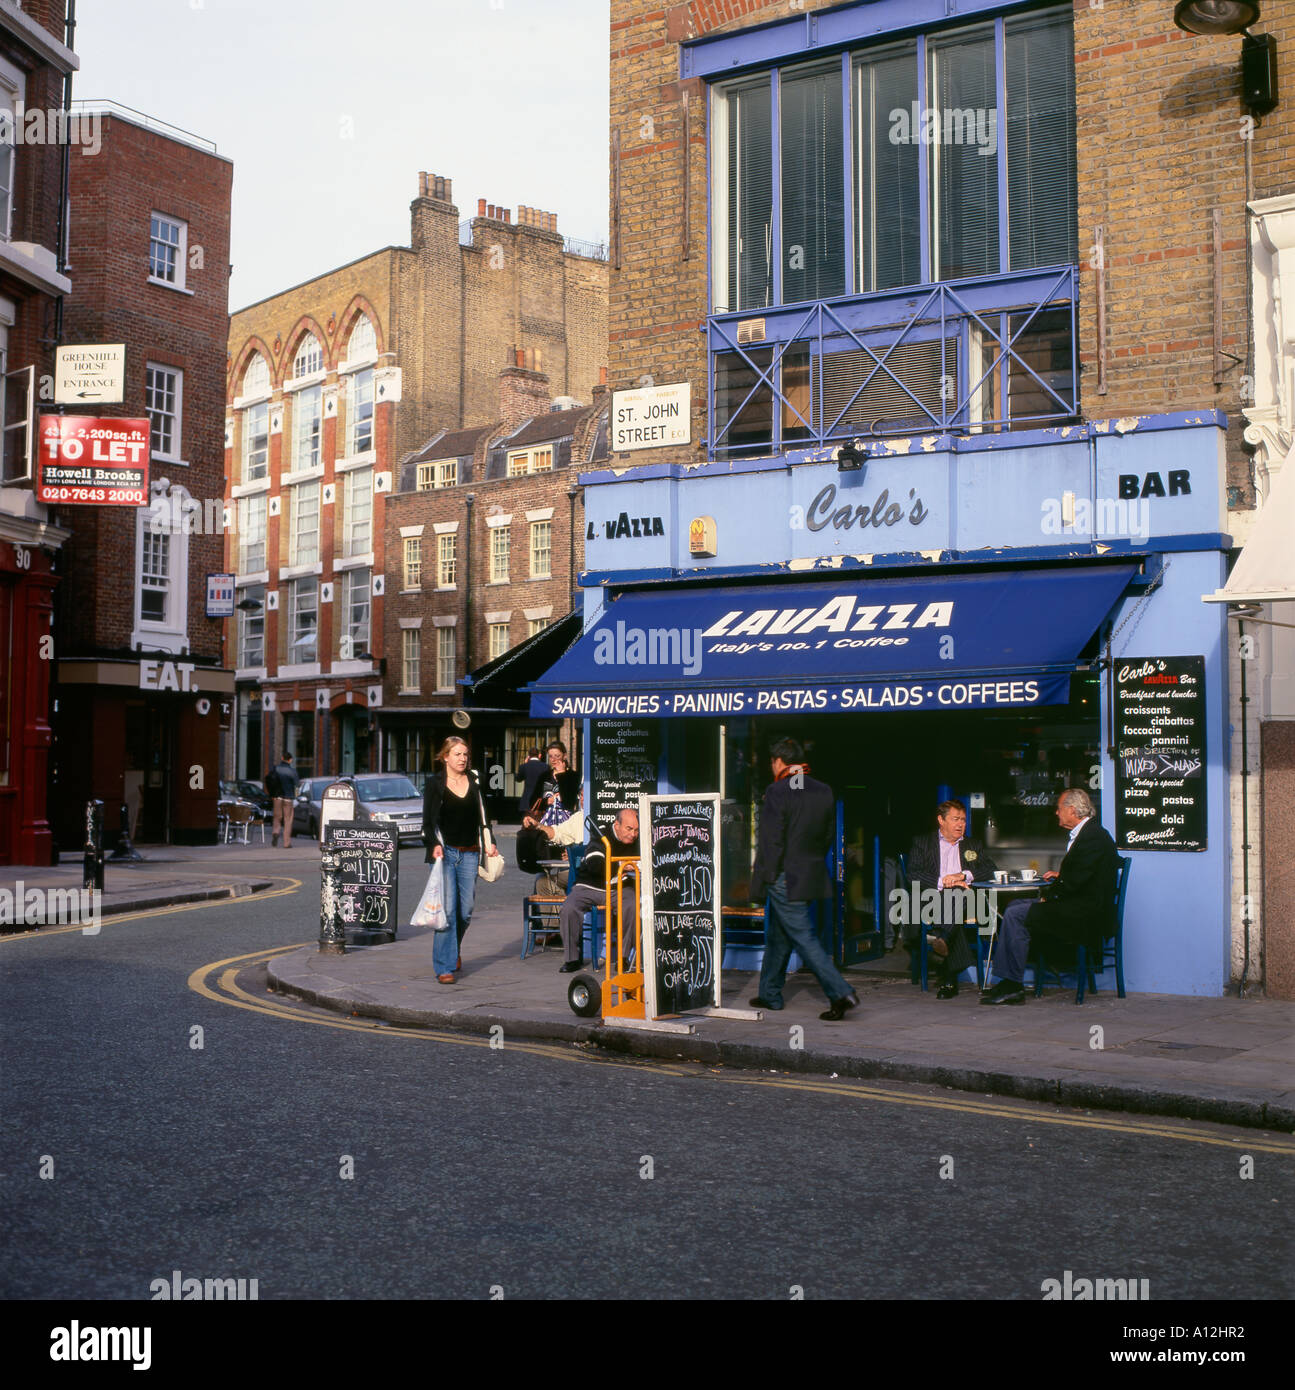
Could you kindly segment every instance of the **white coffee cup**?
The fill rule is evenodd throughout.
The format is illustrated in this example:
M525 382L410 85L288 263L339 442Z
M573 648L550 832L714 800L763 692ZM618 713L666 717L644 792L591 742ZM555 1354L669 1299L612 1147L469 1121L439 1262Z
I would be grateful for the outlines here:
M1021 878L1023 882L1030 882L1035 881L1037 874L1036 870L1027 868L1021 870Z
M1006 884L1008 881L1008 873L1004 870L996 870L994 873L994 882L997 884Z

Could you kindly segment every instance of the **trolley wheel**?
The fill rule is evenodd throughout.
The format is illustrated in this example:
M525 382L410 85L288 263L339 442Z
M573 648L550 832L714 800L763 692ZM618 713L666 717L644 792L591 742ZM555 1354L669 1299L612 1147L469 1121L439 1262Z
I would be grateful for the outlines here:
M580 1017L592 1017L599 1012L601 1005L601 983L595 976L587 973L578 973L571 982L568 991L568 1001L572 1010Z

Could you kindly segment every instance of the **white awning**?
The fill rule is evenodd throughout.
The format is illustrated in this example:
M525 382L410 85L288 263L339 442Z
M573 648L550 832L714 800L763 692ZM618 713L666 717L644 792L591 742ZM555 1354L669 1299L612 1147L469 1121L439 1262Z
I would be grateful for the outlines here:
M1295 599L1295 450L1294 446L1276 475L1268 496L1254 523L1250 535L1225 586L1214 594L1202 596L1204 602L1259 603Z

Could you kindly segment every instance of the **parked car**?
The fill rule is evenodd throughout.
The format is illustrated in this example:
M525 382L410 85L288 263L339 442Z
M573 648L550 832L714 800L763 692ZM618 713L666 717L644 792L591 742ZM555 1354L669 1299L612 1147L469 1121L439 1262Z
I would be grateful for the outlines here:
M273 811L273 800L261 785L247 779L221 780L219 786L220 799L233 801L240 800L253 804L257 809L258 818L272 819Z
M401 774L374 774L308 778L300 784L294 810L294 833L298 825L314 838L318 839L324 789L338 780L354 785L357 794L356 821L391 825L397 832L398 842L422 842L422 797L411 781Z

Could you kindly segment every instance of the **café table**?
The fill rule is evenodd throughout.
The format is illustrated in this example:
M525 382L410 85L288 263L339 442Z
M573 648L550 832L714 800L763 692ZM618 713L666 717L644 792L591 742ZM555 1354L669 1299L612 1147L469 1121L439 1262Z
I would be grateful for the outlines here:
M991 922L987 925L979 927L979 936L989 938L981 981L988 981L1000 916L999 895L1005 895L1010 899L1030 894L1036 895L1047 881L1041 875L1029 881L1021 880L1019 876L1011 877L1004 883L993 880L973 880L970 887L975 890L984 890L989 896Z

